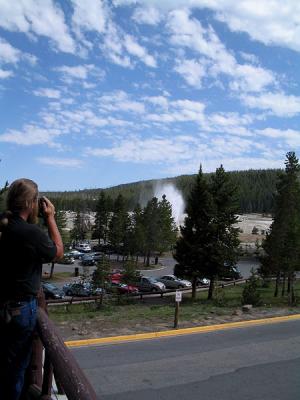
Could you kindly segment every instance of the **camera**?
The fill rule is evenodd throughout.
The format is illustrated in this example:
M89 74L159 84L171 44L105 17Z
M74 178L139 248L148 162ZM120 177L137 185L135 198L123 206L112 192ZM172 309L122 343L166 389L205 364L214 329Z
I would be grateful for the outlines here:
M44 209L43 204L46 204L46 202L44 198L39 198L38 203L39 208L38 215L40 218L44 218Z

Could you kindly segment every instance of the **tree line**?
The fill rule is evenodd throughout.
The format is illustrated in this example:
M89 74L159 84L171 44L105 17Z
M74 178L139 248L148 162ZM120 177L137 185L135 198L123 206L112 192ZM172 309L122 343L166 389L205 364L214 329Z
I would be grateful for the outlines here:
M57 210L88 211L95 211L98 197L103 190L106 195L114 201L120 194L122 195L128 211L133 211L137 204L145 206L147 201L153 197L153 190L157 185L172 184L181 192L185 202L188 198L197 175L184 175L173 178L168 178L160 180L152 180L120 185L114 187L103 189L88 189L76 191L54 192L43 192L55 205ZM237 171L227 172L238 189L237 192L237 211L240 213L272 213L274 205L274 196L276 192L276 182L281 171L278 169L266 169L264 170L259 170ZM204 174L209 181L213 175L212 173Z
M154 196L143 209L138 203L132 212L127 211L126 203L121 193L114 201L102 191L96 203L95 223L91 228L93 239L98 241L98 249L107 252L112 252L122 256L123 260L134 257L137 263L139 256L143 256L145 265L150 265L150 257L155 254L160 254L169 250L175 244L177 233L177 228L172 215L172 207L164 194L160 200ZM76 218L71 234L71 239L77 241L84 240L88 232L88 228L85 220L80 212L78 212Z

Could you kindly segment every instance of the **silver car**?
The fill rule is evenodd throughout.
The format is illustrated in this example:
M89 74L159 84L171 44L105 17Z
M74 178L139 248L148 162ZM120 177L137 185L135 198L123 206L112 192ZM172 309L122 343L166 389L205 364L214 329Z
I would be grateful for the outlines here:
M152 277L150 277L142 276L140 280L136 286L138 287L139 291L144 292L161 292L165 291L166 287L163 283Z
M165 284L166 288L171 289L188 288L192 286L192 284L190 281L178 278L176 276L172 275L165 275L157 279L161 282Z

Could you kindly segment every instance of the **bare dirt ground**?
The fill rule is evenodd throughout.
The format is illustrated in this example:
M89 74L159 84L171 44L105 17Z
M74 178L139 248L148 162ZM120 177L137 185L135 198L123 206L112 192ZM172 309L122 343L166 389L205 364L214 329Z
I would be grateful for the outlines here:
M162 322L158 320L149 322L148 319L136 321L129 321L125 324L120 325L116 322L113 323L103 316L92 320L80 322L61 322L56 324L64 340L75 340L106 337L151 332L155 332L173 329L173 320ZM213 313L207 316L189 321L179 321L179 328L185 328L218 324L243 321L297 314L300 313L300 307L286 308L253 309L246 313L239 309L233 310L230 314L220 316Z

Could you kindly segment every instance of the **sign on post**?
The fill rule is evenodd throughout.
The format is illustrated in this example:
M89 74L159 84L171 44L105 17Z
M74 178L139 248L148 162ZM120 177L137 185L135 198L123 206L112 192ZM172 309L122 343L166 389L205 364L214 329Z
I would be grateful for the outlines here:
M175 296L175 301L177 302L181 302L182 300L182 292L177 290Z

